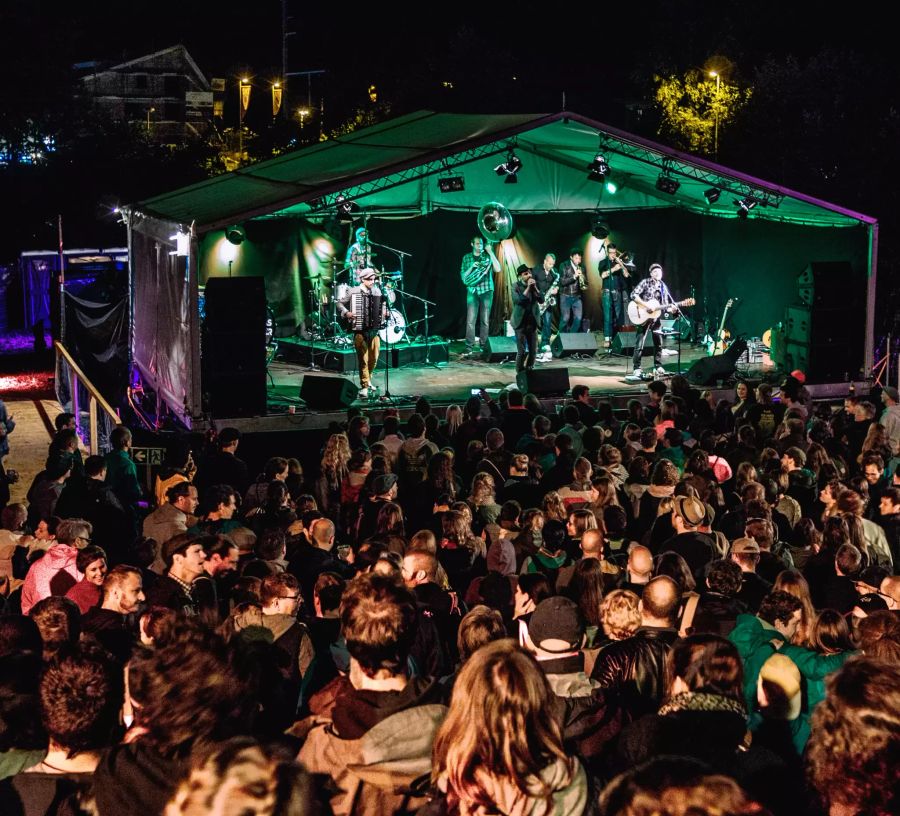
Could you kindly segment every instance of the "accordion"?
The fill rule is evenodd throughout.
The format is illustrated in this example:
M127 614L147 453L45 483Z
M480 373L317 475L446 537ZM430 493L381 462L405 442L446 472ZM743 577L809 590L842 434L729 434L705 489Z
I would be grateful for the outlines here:
M366 331L380 329L384 322L384 297L380 294L372 294L360 292L352 292L350 306L354 316L349 322L349 328L354 331Z

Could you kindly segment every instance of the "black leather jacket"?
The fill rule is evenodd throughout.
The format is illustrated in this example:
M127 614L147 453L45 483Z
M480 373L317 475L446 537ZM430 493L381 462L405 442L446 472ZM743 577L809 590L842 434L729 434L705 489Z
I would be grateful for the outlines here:
M640 627L633 637L612 643L599 653L591 675L601 686L615 691L619 696L622 706L632 719L657 711L665 693L665 663L667 654L678 636L678 631L672 628Z

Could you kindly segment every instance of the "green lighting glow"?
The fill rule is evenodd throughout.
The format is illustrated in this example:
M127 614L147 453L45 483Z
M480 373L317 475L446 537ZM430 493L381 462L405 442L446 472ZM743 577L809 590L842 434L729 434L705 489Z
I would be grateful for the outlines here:
M618 188L614 181L610 180L606 182L606 189L608 193L613 194L617 192Z

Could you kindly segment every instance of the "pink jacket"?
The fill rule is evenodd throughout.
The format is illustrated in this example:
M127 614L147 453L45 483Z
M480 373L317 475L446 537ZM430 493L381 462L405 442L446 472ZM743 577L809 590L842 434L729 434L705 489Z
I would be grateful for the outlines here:
M39 601L51 595L51 583L59 571L66 571L72 579L60 594L64 594L71 585L83 579L83 574L78 571L76 565L77 548L65 544L57 543L46 552L39 560L32 564L26 576L23 586L21 600L22 613L27 615L32 607Z

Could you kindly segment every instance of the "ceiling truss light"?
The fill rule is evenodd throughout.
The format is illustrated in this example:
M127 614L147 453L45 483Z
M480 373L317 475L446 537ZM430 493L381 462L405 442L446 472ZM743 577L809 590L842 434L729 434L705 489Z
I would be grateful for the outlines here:
M465 182L464 175L447 175L438 179L438 185L441 192L446 193L460 192L465 190Z
M606 158L602 152L598 152L592 161L587 165L588 175L588 180L602 183L610 171L610 167Z
M500 177L504 177L504 183L509 184L517 183L518 180L517 175L523 165L521 161L515 154L513 150L509 150L506 161L494 167L494 172Z
M665 172L659 174L656 183L656 189L669 195L674 195L680 187L680 182L670 176Z
M225 236L228 242L236 246L242 244L246 237L244 229L239 225L232 225L227 228L225 232Z
M747 196L742 199L733 201L738 208L737 213L738 217L744 219L748 217L750 210L756 207L759 202L754 198L750 196Z
M591 233L597 240L602 240L608 237L610 233L610 227L607 221L598 213L593 215L591 221Z
M717 202L721 195L721 191L717 188L713 187L708 189L704 191L704 196L706 201L709 206Z

